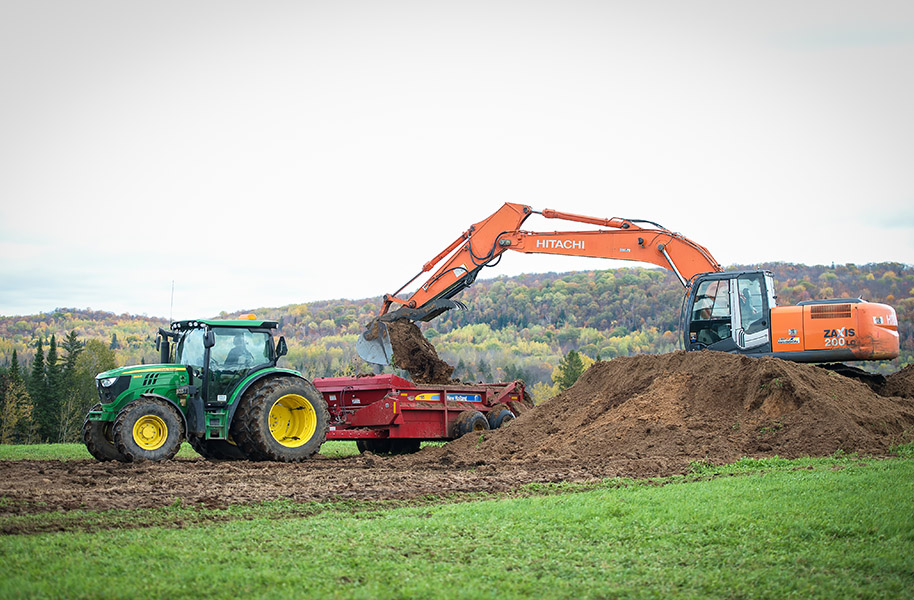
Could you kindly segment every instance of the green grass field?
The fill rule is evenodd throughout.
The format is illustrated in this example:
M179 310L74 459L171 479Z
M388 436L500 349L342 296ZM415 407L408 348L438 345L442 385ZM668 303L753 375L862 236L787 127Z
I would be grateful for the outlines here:
M212 520L190 520L182 529L173 527L174 516L200 510L177 506L158 511L171 514L171 527L119 528L118 523L147 519L154 511L116 511L93 515L101 527L98 531L12 535L0 537L0 598L325 598L526 598L908 598L914 595L914 451L906 445L895 459L877 460L847 456L789 461L784 459L746 460L719 468L696 465L693 474L651 481L611 480L589 485L559 484L527 486L528 497L446 503L442 502L379 509L340 504L302 507L283 501L211 512ZM0 519L63 519L61 513ZM54 450L32 447L35 453L51 459ZM9 460L10 447L3 447L0 457Z

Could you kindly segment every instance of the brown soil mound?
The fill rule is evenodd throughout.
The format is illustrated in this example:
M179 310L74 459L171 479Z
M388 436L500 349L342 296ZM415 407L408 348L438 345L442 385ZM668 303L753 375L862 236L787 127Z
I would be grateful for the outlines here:
M414 382L425 384L450 383L454 367L439 358L434 346L425 338L417 325L409 320L401 319L388 324L388 329L393 350L393 357L395 366L410 373Z
M891 396L898 396L906 398L914 398L914 365L910 365L891 375L887 376L885 385L879 390L882 395Z
M892 445L914 439L914 400L898 395L891 397L880 396L863 383L811 365L792 363L773 358L751 358L709 351L623 357L593 365L573 387L519 417L508 428L480 435L469 435L447 445L419 453L446 463L498 460L542 461L576 459L586 463L602 457L607 461L631 459L678 463L697 460L724 463L747 457L779 456L788 458L829 455L839 451L879 454L888 452ZM902 378L892 378L891 384L901 386Z

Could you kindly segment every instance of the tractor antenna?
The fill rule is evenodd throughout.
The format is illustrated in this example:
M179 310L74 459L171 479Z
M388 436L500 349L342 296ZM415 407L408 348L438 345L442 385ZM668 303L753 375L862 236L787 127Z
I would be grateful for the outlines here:
M174 291L175 283L172 279L171 294L170 309L169 318L169 322L173 322L173 311Z

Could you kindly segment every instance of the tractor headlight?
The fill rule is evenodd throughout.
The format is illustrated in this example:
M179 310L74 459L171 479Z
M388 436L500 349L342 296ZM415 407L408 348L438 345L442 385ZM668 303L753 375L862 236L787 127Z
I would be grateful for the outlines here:
M100 380L100 385L105 388L111 387L116 381L117 381L118 377L111 377Z

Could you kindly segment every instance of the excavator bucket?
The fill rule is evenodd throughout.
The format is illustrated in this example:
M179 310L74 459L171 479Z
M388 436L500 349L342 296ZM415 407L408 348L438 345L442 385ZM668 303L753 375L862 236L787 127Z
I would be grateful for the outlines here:
M357 340L356 347L358 355L365 361L370 363L383 365L390 364L393 354L393 350L387 325L383 322L376 320L368 325L366 330Z

